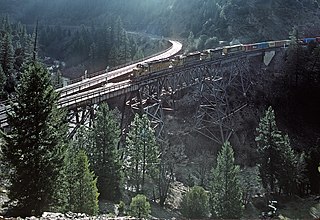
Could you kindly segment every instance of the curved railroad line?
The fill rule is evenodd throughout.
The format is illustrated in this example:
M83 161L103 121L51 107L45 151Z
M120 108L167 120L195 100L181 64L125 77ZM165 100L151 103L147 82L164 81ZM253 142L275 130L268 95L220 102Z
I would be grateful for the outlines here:
M134 67L139 63L144 62L148 62L161 59L168 58L180 52L182 48L182 44L180 42L172 40L168 40L172 44L171 47L161 53L146 59L136 62L130 64L115 70L108 72L99 71L102 73L98 75L91 78L85 79L79 82L71 84L65 87L57 89L56 91L60 93L61 98L78 92L84 90L88 90L93 87L98 87L99 85L106 84L108 80L111 80L122 76L127 74L131 72Z

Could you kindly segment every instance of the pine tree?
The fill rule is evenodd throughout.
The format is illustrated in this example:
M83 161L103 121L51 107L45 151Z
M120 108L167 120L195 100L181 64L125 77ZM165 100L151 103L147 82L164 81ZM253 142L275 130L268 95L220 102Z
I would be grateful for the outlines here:
M224 218L229 219L240 218L242 214L242 194L239 176L240 168L234 164L234 153L232 147L228 141L222 147L222 148L218 155L216 168L212 169L212 180L210 193L211 193L210 197L211 213L213 217L218 218Z
M89 167L89 162L84 150L77 150L75 145L67 151L66 164L66 177L67 189L65 193L67 196L67 211L77 212L81 213L85 213L91 215L96 215L98 211L98 199L99 193L96 185L97 181L93 172L90 172Z
M74 211L75 209L76 197L78 194L76 191L76 187L75 182L77 181L76 176L76 171L77 167L76 162L77 154L81 151L88 149L90 142L89 136L89 132L84 126L80 126L73 138L68 145L64 162L64 168L61 176L58 181L56 185L56 190L55 197L54 206L51 210L55 212L59 212Z
M24 216L35 215L40 215L43 211L48 210L53 201L55 186L63 168L65 152L65 146L64 142L67 134L67 128L63 121L64 115L62 111L57 108L58 95L51 86L49 74L46 69L37 62L33 62L28 67L22 77L16 92L14 99L11 103L11 110L7 116L8 123L11 128L10 134L4 135L6 143L3 150L4 158L12 168L10 179L11 182L9 194L10 201L13 202L13 210L16 215Z
M120 156L117 148L119 140L120 134L119 124L116 119L114 112L110 111L109 108L106 104L102 104L99 108L97 112L92 133L92 139L93 143L91 147L88 152L90 156L90 160L94 171L98 178L98 187L100 194L100 198L109 200L116 201L121 198L122 175L121 168Z
M273 109L269 107L265 114L265 116L261 119L259 124L259 128L257 128L258 135L255 140L257 144L259 156L259 170L263 185L267 192L272 192L275 190L276 178L277 174L276 173L278 169L278 165L281 160L278 149L279 149L278 145L282 140L282 136L276 125L275 117Z
M2 42L1 43L0 64L1 64L3 70L7 77L9 77L13 68L14 58L14 53L11 36L9 33L6 33L3 38Z
M0 64L2 67L4 73L5 73L7 80L6 79L5 91L9 93L13 92L14 91L14 87L15 81L13 74L14 52L12 44L11 35L7 33L6 33L3 38L1 43L0 60Z
M143 192L144 188L145 181L147 176L152 176L155 174L159 161L159 151L154 132L150 125L150 122L146 115L140 117L137 113L134 119L131 124L129 132L126 139L125 166L126 175L128 184L135 188L136 193Z
M258 133L256 140L258 148L259 158L259 170L263 185L267 192L275 192L277 189L279 193L282 192L287 194L291 194L297 192L298 185L302 183L304 178L303 173L305 168L304 155L298 156L291 147L289 137L281 134L276 125L275 116L273 109L269 107L264 116L260 121L259 126L257 129Z

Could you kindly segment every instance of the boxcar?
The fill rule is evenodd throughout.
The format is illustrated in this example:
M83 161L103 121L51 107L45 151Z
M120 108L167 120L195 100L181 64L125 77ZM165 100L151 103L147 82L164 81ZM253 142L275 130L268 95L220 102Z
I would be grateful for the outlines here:
M261 42L263 43L258 43L243 45L244 51L251 51L256 50L269 48L269 43L267 42Z
M304 37L303 42L306 44L313 42L316 42L316 38L305 38Z
M285 47L289 45L290 40L281 40L279 41L275 41L275 47Z
M269 48L269 44L266 42L260 42L262 43L257 43L257 48L260 49L265 49Z

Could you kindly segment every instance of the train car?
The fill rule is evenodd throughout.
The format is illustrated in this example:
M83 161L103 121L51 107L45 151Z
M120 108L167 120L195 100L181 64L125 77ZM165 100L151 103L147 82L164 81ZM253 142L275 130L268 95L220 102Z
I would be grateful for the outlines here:
M217 47L219 48L212 49L210 52L210 56L211 60L213 58L220 58L221 57L223 52L223 48L221 47Z
M209 49L202 51L200 56L200 60L203 60L210 59L210 51L213 49Z
M269 48L269 43L267 42L263 42L259 43L249 44L243 45L244 51L252 51L256 50L265 49Z
M171 64L171 60L168 58L165 59L157 60L146 63L148 64L148 72L152 72L161 71L161 70L170 68Z
M243 51L243 45L241 44L239 45L227 46L223 47L223 53L221 54L226 55L231 54Z
M218 47L220 48L210 49L205 50L201 53L200 60L212 59L221 57L223 52L223 48L222 47Z
M182 65L184 64L184 60L185 56L183 55L176 55L172 60L171 58L171 63L173 67L183 66Z
M278 41L275 41L275 47L286 47L290 44L290 40L282 40Z
M186 55L184 59L184 63L199 61L200 60L201 52L197 52L199 51L191 53L190 53Z
M268 44L269 44L269 48L272 48L276 46L276 45L275 41L269 41Z
M303 43L308 44L312 42L314 42L314 43L318 40L315 38L304 38L303 41Z
M140 63L138 64L137 65L135 68L134 67L131 75L131 77L137 77L147 74L148 70L148 66L147 63Z

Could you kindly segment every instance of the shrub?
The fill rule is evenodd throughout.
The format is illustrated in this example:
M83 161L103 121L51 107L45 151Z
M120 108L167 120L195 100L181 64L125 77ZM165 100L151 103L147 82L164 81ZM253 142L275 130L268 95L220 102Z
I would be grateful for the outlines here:
M181 206L180 204L181 212L185 217L193 219L205 218L208 216L209 212L209 198L207 193L203 188L199 186L194 186L190 191L186 193L182 199Z
M135 217L140 218L138 219L143 218L148 217L148 216L151 212L151 207L149 202L147 201L145 196L140 194L132 198L130 205L130 214Z

